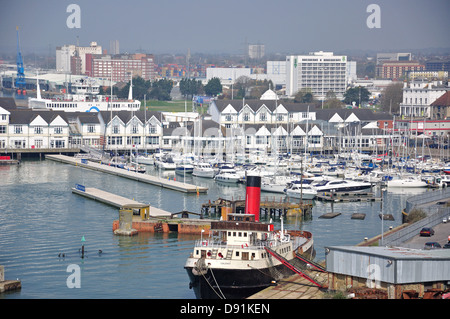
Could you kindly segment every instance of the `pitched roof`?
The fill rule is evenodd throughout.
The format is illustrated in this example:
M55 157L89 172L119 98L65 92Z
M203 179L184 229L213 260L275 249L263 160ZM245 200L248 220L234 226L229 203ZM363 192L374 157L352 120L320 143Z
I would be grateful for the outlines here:
M16 109L17 109L17 107L14 98L10 97L0 97L0 106L7 110Z
M10 120L10 124L22 124L27 125L31 123L38 115L42 117L47 123L51 123L53 120L59 116L67 123L69 123L66 112L62 111L55 111L49 110L39 111L28 109L17 109L15 110L11 110Z
M220 112L222 112L228 105L232 105L235 110L240 111L247 104L252 110L256 112L260 107L264 105L272 112L274 112L277 106L281 105L285 107L288 112L305 112L308 110L308 106L311 112L316 104L286 102L278 100L259 100L256 99L252 100L215 100L214 102Z
M430 105L432 106L450 106L450 91L448 91L445 93L437 99Z

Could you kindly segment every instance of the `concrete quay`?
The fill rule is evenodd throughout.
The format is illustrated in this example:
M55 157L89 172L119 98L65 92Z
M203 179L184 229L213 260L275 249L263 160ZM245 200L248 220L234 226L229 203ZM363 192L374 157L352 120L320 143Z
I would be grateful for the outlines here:
M78 185L76 188L72 188L72 192L79 195L119 208L130 206L135 206L133 207L141 206L145 206L146 204L133 200L114 194L98 189L94 188L78 187L82 185ZM171 213L155 207L149 205L149 217L169 217L172 215Z
M207 193L207 188L166 179L157 177L142 173L132 172L127 170L89 161L82 161L82 159L77 159L69 156L61 155L46 155L46 159L52 160L58 162L69 164L93 170L118 176L158 186L169 189L186 193Z

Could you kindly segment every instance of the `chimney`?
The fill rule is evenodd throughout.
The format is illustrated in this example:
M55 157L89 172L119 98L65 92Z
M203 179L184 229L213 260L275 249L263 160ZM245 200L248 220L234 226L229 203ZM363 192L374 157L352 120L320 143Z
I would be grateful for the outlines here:
M253 214L255 217L255 221L259 222L260 208L260 203L261 181L261 176L250 176L252 175L246 177L246 197L245 214Z

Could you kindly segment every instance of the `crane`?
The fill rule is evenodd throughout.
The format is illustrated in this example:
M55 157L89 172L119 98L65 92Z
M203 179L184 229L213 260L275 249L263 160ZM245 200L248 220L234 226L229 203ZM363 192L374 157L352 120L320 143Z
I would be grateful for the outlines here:
M17 33L17 76L15 82L15 86L17 90L18 95L22 95L20 94L26 95L26 84L24 71L22 55L21 54L19 44L19 28L18 26L16 27Z

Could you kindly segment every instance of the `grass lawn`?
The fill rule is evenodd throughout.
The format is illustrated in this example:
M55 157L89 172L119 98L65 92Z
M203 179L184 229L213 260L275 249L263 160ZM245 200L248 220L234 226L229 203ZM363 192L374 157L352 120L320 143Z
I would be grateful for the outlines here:
M149 111L173 112L184 112L185 110L185 100L166 101L150 100L146 102ZM192 101L186 101L186 108L187 112L192 111Z
M150 101L146 101L147 109L147 110L151 111L170 112L185 112L185 103L186 105L186 111L188 112L192 112L192 101L190 100L185 101L185 100L164 101L152 100L148 100ZM207 110L207 104L203 104L203 109ZM199 110L202 114L202 108L198 108L197 112ZM141 101L142 103L143 105L143 101ZM145 108L141 108L142 110Z

